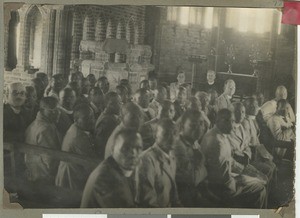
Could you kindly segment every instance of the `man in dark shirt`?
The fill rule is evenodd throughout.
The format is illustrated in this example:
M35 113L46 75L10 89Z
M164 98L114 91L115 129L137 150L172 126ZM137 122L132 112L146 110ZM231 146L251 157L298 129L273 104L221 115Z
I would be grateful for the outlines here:
M89 177L84 190L81 205L82 208L129 208L136 207L135 198L136 192L134 186L135 183L134 178L134 172L139 160L140 153L142 149L142 140L140 134L132 130L122 130L116 135L115 144L112 155L105 160L93 171Z
M101 158L104 158L104 153L106 144L111 134L120 122L119 115L120 115L121 105L121 99L119 95L115 92L108 92L105 96L106 107L104 111L99 117L97 120L95 128L96 143L96 147L97 151Z
M24 137L25 131L31 119L29 111L25 110L24 105L26 97L26 91L24 86L20 83L13 83L8 86L7 95L7 102L4 106L3 117L3 137L5 142L13 141L22 142L24 141Z

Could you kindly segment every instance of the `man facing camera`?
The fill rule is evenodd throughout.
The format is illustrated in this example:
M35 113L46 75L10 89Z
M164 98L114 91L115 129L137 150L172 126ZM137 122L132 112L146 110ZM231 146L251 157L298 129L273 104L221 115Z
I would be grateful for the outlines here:
M232 109L232 105L231 100L234 94L236 89L236 85L234 81L230 79L228 80L226 80L224 86L224 92L218 97L216 101L217 109L219 110L224 108L228 109Z
M95 120L93 110L86 104L79 104L74 109L74 119L75 123L70 127L65 136L63 142L62 147L62 151L70 152L71 153L81 155L90 158L97 158L95 146L92 134L94 127ZM83 190L85 184L87 179L93 168L89 167L84 167L80 165L63 161L61 161L58 170L55 182L57 186L63 187L75 190Z
M61 136L55 124L59 115L58 100L54 97L45 97L41 99L40 106L40 110L38 113L36 118L27 129L25 133L25 142L29 144L49 148L49 149L60 150L61 146ZM55 158L48 155L38 155L29 153L25 155L25 163L27 167L27 178L32 181L37 181L48 184L54 184L54 180L59 162Z
M139 161L140 153L142 150L142 140L140 134L132 130L122 130L115 135L115 146L114 144L112 155L106 159L93 171L89 177L84 190L81 205L82 208L129 208L136 207L135 199L134 178L134 171Z
M175 180L176 166L174 154L172 152L174 144L174 137L176 134L176 127L174 122L170 119L163 119L158 122L156 134L156 140L153 146L146 150L143 154L141 160L141 164L138 168L138 174L139 178L137 199L140 207L172 207L179 205L177 190Z
M202 141L201 146L203 152L205 156L206 164L208 175L208 181L210 190L222 200L223 206L230 207L237 207L260 208L265 207L266 191L264 186L262 183L253 181L252 183L247 183L246 178L242 175L237 175L232 172L232 152L230 144L227 137L232 130L233 117L231 112L227 109L221 109L218 113L215 127L207 132Z

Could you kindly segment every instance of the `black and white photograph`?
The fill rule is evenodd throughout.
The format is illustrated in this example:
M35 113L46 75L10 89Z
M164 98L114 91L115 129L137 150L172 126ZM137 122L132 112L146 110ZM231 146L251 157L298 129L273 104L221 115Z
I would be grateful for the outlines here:
M294 199L296 119L297 26L282 23L282 10L278 8L209 7L177 5L114 5L86 4L83 0L81 4L48 4L4 3L4 46L3 134L4 187L11 203L17 203L23 208L232 208L275 209L288 206Z

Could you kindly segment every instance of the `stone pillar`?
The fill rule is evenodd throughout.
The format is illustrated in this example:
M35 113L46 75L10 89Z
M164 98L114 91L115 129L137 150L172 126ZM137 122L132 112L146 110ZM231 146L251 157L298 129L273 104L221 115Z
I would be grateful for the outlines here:
M42 47L42 54L41 67L40 71L45 72L48 76L52 76L53 68L53 63L54 45L55 27L56 15L56 11L51 7L53 6L43 6L44 11L43 22L43 26Z
M30 5L26 4L25 4L19 9L18 10L20 22L19 27L20 35L18 41L19 39L19 47L18 54L17 67L18 71L25 71L29 65L29 49L28 45L29 40L28 27L27 16Z
M65 64L65 37L65 31L66 25L65 27L66 19L66 14L64 8L64 6L54 6L55 12L56 12L55 21L55 30L54 43L53 64L53 75L59 73L67 73L64 68Z
M81 11L75 10L73 13L73 30L72 39L71 58L71 69L75 69L75 68L79 67L80 62L79 64L80 53L79 49L80 43L82 39L83 33L83 25L82 16L80 12Z
M3 5L4 21L4 66L5 68L7 63L8 47L9 29L9 24L11 17L11 12L14 11L18 11L18 9L22 7L23 3L6 3ZM17 38L16 40L18 40Z
M117 26L116 37L118 39L125 39L126 35L125 25L123 21L120 21ZM115 57L115 63L125 63L126 61L126 56L127 55L116 52Z

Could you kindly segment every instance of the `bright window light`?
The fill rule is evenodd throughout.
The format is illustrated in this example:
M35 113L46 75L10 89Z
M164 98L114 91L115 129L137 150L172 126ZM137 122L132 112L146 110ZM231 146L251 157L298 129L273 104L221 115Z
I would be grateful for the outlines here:
M189 22L189 14L190 8L188 7L181 7L180 10L180 16L179 23L183 25L187 25Z
M196 8L192 7L191 9L190 7L189 14L189 23L191 24L195 24L196 22L196 10L199 8Z
M204 27L209 29L212 28L213 24L213 12L214 8L210 7L209 7L205 9L204 25Z

